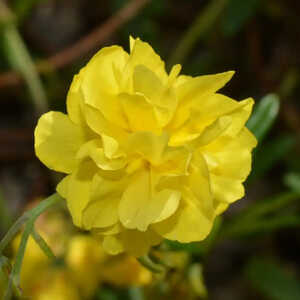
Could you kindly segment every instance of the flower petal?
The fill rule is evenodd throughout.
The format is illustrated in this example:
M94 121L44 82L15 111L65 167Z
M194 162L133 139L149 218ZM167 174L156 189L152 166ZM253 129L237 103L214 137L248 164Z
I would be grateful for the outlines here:
M89 105L85 105L84 108L84 112L88 126L95 132L100 135L104 134L108 136L110 136L118 140L119 144L121 141L126 140L128 133L120 127L116 125L105 119L103 115L100 111Z
M133 75L133 84L134 92L137 93L143 94L152 103L157 105L161 104L156 100L159 100L160 97L159 97L163 90L163 86L162 83L155 73L153 72L145 66L143 65L138 65L134 68Z
M102 243L102 246L105 251L112 255L116 255L119 254L124 251L124 246L121 240L116 237L118 236L112 235L108 235L110 236L105 236Z
M224 86L232 77L234 73L233 71L227 72L211 75L198 76L193 78L187 77L183 77L182 83L176 85L176 94L179 101L178 107L174 116L171 122L168 126L170 128L177 128L181 126L189 117L190 113L190 108L193 106L201 106L204 98L209 96L213 94L218 90ZM178 79L182 77L180 75Z
M142 41L138 38L136 39L131 39L131 48L130 57L128 63L128 70L134 70L135 66L139 65L143 65L155 73L163 82L167 80L168 76L165 70L165 63L163 62L158 54L156 54L152 47L147 43Z
M191 142L191 146L195 149L208 144L210 143L224 133L232 123L232 118L229 116L223 116L221 117L220 117L210 125L205 128L198 138L197 138Z
M197 205L198 207L207 218L211 218L214 214L214 200L210 180L210 176L207 164L201 153L195 152L191 161L190 168L190 176L187 177L186 182L186 189L193 194L194 205Z
M109 253L113 255L118 254L125 251L131 255L138 257L142 256L148 253L150 249L150 247L158 244L163 240L158 234L151 230L147 230L146 232L141 232L137 230L124 230L119 234L112 236L105 236L102 244L103 248Z
M95 173L96 169L92 162L85 162L80 165L78 169L73 172L70 176L67 183L68 185L67 189L63 189L68 192L66 196L67 205L72 217L74 225L79 226L77 227L82 227L82 213L84 209L90 200L90 196L92 183L92 179ZM62 192L62 186L57 190Z
M245 194L244 187L241 181L230 178L219 176L212 174L211 177L211 181L212 191L214 196L217 201L228 203L231 203L242 198Z
M257 142L255 137L253 135L247 128L243 128L239 134L234 138L226 136L222 136L218 138L212 143L202 148L201 150L204 155L209 167L210 171L214 174L242 181L246 179L249 174L251 170L252 155L251 154L252 149L256 146Z
M92 139L83 145L80 149L77 154L77 159L84 160L82 159L90 158L93 160L98 167L104 170L115 170L122 169L127 164L126 160L122 157L114 159L110 159L105 156L104 150L102 146L102 141L98 139Z
M151 132L138 132L130 135L125 148L128 154L139 154L145 159L151 162L152 164L157 165L161 163L163 158L164 153L167 148L168 138L167 134L163 134L159 136Z
M133 131L145 131L158 132L160 131L159 124L154 111L154 107L146 101L145 97L141 94L136 94L132 95L124 93L118 96L121 100L122 106L129 124L129 128Z
M87 230L98 228L108 227L116 224L118 220L118 208L120 200L120 197L112 197L110 198L101 199L90 202L83 211L83 218L82 216L83 227Z
M113 225L117 223L119 218L118 213L118 208L122 193L124 189L124 181L120 180L116 181L112 181L104 179L100 175L96 174L93 179L90 201L83 211L83 221L84 228L88 230L90 229L108 227Z
M158 244L162 241L162 237L160 237L157 233L150 229L145 232L141 232L137 230L125 230L120 234L120 238L122 242L124 249L130 254L136 257L139 257L144 255L148 253L151 247Z
M101 111L101 112L106 119L126 129L128 125L118 98L117 95L120 91L119 86L119 82L115 76L115 68L122 70L125 66L128 59L128 55L121 47L113 46L104 48L97 53L87 65L85 68L85 73L81 85L85 103L88 104Z
M119 208L119 212L120 220L124 227L131 229L137 229L141 231L146 231L149 225L152 223L158 222L167 218L175 212L179 204L181 194L177 191L171 190L165 190L155 193L150 185L150 175L148 171L143 171L138 174L136 178L128 187L123 194Z
M71 176L72 175L68 175L64 177L58 184L56 188L56 190L62 197L66 199L68 196L69 183Z
M75 75L73 79L67 95L67 99L66 103L67 107L67 111L68 115L72 121L76 124L81 125L85 123L84 117L82 111L82 106L84 102L83 94L82 93L81 88L81 84L84 76L85 68L82 68L79 73L79 74Z
M107 157L111 159L116 158L124 157L126 155L120 151L120 146L117 140L112 137L111 137L104 134L101 135L102 139L104 152L106 156Z
M91 229L92 233L96 235L96 236L100 236L115 235L121 232L123 229L123 228L119 221L118 223L115 224L111 226L102 228L93 228Z
M86 143L86 138L82 128L73 123L66 114L51 111L41 116L35 130L35 148L36 154L41 161L51 169L65 173L71 173L78 166L78 161L76 158L76 154L82 144Z
M192 195L188 195L185 193L179 207L174 215L162 222L151 225L151 226L157 233L165 238L172 240L176 240L180 242L185 243L196 241L200 241L206 238L210 231L213 223L213 219L208 219L196 203L198 201Z

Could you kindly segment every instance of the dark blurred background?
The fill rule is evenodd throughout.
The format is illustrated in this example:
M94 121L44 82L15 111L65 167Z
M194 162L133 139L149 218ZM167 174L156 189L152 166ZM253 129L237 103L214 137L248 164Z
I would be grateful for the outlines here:
M232 206L220 221L222 225L216 229L218 239L209 246L195 243L188 245L169 243L170 250L189 252L191 262L202 263L204 270L204 279L208 292L208 300L237 300L258 299L291 300L300 299L300 214L299 210L300 176L299 136L300 132L300 73L300 2L291 0L159 0L146 1L108 0L14 0L6 1L0 0L0 199L0 235L4 234L11 224L30 202L53 193L59 175L52 173L41 164L34 155L33 130L40 114L49 110L65 111L65 99L72 78L97 50L106 45L118 44L129 50L129 35L140 38L150 43L166 62L167 68L176 63L181 63L183 67L182 73L195 76L232 70L237 71L231 82L221 92L238 100L251 96L256 100L256 109L249 126L258 137L259 145L255 152L252 174L247 182L247 197Z

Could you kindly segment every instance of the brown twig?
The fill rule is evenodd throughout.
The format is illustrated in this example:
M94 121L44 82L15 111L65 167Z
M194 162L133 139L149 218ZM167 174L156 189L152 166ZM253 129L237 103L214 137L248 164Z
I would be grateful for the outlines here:
M54 69L59 69L71 63L75 60L88 52L102 43L125 23L135 16L150 0L132 0L130 3L120 10L103 24L71 46L52 56L47 59L41 61L37 64L37 68L40 73L46 73ZM0 74L0 88L18 85L23 81L22 77L17 72L10 71Z

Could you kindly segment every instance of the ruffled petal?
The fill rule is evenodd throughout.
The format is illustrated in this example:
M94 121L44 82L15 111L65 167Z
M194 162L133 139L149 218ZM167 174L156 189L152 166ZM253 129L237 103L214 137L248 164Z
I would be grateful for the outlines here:
M98 167L104 170L118 170L124 168L127 163L123 156L115 159L111 159L107 157L106 156L103 148L102 141L98 139L93 139L84 144L80 149L77 154L77 159L82 160L86 159L87 158L91 158L95 163Z
M56 188L56 190L62 197L66 199L68 196L69 183L71 176L72 175L68 175L64 177L58 184Z
M168 76L165 70L165 63L163 62L158 54L156 54L152 47L147 43L140 40L139 38L135 39L131 38L130 43L131 50L127 68L128 76L130 76L134 70L135 66L139 65L143 65L153 72L164 82L167 82Z
M185 243L196 241L200 241L206 238L210 231L213 223L213 219L209 219L201 210L198 205L198 200L194 198L192 194L189 195L185 193L179 207L174 215L162 222L155 224L151 226L157 233L165 238L172 240L176 240L180 242Z
M154 246L158 244L162 241L162 237L160 237L157 233L150 229L145 232L141 232L137 230L124 230L120 235L120 239L122 242L124 249L130 254L136 257L139 257L144 255L148 253L150 249L150 247Z
M122 106L129 124L129 128L133 131L145 131L158 132L160 131L160 127L154 111L154 107L146 101L146 98L141 94L134 94L132 95L124 93L118 96L121 100Z
M208 97L224 86L232 77L234 73L233 71L228 71L230 72L226 72L213 75L208 75L200 76L192 78L179 76L181 84L176 83L176 94L179 101L178 107L174 116L171 122L168 126L170 128L178 128L189 118L190 112L191 107L196 106L201 107L204 97Z
M106 156L107 157L111 159L123 157L126 155L121 151L120 146L117 140L110 136L108 136L104 134L101 135L102 139L104 152Z
M82 110L82 106L84 102L83 94L82 93L81 88L81 84L84 76L85 70L85 68L82 68L79 73L80 74L75 75L73 79L67 95L66 106L67 104L67 111L68 115L72 121L76 124L81 125L85 123L84 116Z
M207 218L212 218L214 214L214 198L211 185L211 179L206 161L205 160L200 152L195 152L191 161L190 166L190 174L186 180L186 188L189 193L192 193L193 197L190 198L194 200L194 204L198 206L198 207Z
M146 232L141 232L137 230L124 230L119 234L111 236L105 236L102 244L103 248L109 253L113 255L118 254L125 251L131 255L136 257L140 257L148 253L150 249L150 247L158 244L163 240L158 234L151 230L147 230Z
M253 134L245 127L244 127L237 136L233 138L226 136L222 136L217 139L211 144L204 147L200 150L204 155L209 167L210 171L214 174L242 181L246 179L249 174L251 170L252 157L251 153L252 149L256 146L257 142Z
M145 232L150 224L158 222L167 218L175 212L178 206L181 195L180 192L173 190L165 190L158 192L152 191L150 173L147 171L141 171L124 192L119 207L119 212L120 220L124 227L131 229L137 229Z
M188 175L188 169L192 155L191 151L184 147L167 147L161 157L161 163L152 167L158 173L163 176L172 176L170 177L179 176L184 176Z
M96 174L93 179L91 190L90 202L83 211L83 224L85 229L91 229L108 227L116 224L119 218L118 213L118 208L122 193L125 187L125 183L121 180L115 181L106 180L98 174Z
M146 67L147 66L142 65L138 65L134 68L133 75L133 84L134 92L137 93L143 94L151 103L156 104L154 105L161 104L156 100L159 100L160 97L159 97L163 90L163 85L161 81L156 74Z
M63 188L62 183L58 188L58 192L63 194L66 198L67 202L67 205L72 217L74 225L82 228L82 213L84 209L87 205L90 200L92 181L94 175L96 171L95 165L91 162L83 162L72 174L68 176L67 182L64 182L68 185Z
M163 154L167 148L168 140L168 134L163 134L159 136L151 132L138 132L130 135L125 148L128 154L138 154L143 158L149 161L155 165L159 165L163 160Z
M84 112L87 123L90 128L96 133L101 136L104 134L108 136L110 136L118 140L119 143L127 139L128 133L119 126L110 122L110 121L106 120L101 112L93 107L89 105L85 105L84 108Z
M242 198L245 194L244 187L241 181L230 178L219 176L212 174L211 177L211 181L212 191L214 196L216 200L220 202L231 203Z
M78 126L71 121L68 116L62 113L51 111L41 116L35 130L35 151L38 158L48 167L53 170L65 173L70 173L75 170L78 164L78 160L76 158L76 154L82 144L86 143L86 138L85 134L80 126Z
M115 235L120 233L124 229L120 223L120 222L117 223L111 226L102 228L92 228L91 231L94 235L98 237L100 236Z
M97 53L87 65L85 68L85 73L81 85L85 103L90 105L99 110L106 119L126 129L128 126L127 121L124 115L117 95L120 91L119 85L120 83L116 77L115 69L122 70L125 66L128 59L128 55L121 47L113 46L104 48Z
M120 197L113 197L109 198L101 199L90 202L84 210L82 219L83 227L87 230L94 228L99 228L108 227L113 225L117 223L118 219L118 208L120 200Z
M254 102L252 98L247 99L239 102L225 96L219 94L215 94L205 98L196 105L194 105L189 113L189 117L182 125L182 126L175 131L173 131L170 137L170 145L176 146L181 145L194 140L197 139L196 145L204 145L212 141L221 134L225 134L234 137L243 128L251 113Z
M124 246L122 242L117 236L113 235L109 235L104 237L102 244L103 249L108 253L112 255L116 255L121 253L125 251Z

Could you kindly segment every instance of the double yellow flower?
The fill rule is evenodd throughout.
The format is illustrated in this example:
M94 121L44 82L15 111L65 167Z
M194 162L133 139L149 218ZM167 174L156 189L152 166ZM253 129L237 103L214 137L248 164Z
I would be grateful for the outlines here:
M138 39L130 38L130 54L117 46L102 48L74 78L67 97L67 114L52 111L41 116L35 131L35 151L40 160L51 169L68 174L57 186L58 193L65 198L75 225L84 229L93 231L101 237L103 247L110 253L115 254L126 251L136 256L144 255L151 246L158 244L164 239L176 240L184 243L203 240L210 232L215 217L224 211L228 205L244 196L243 183L251 170L251 151L256 145L256 139L245 126L254 102L251 98L239 102L216 92L231 79L233 72L195 77L180 75L181 65L175 65L168 75L163 61L148 44Z

